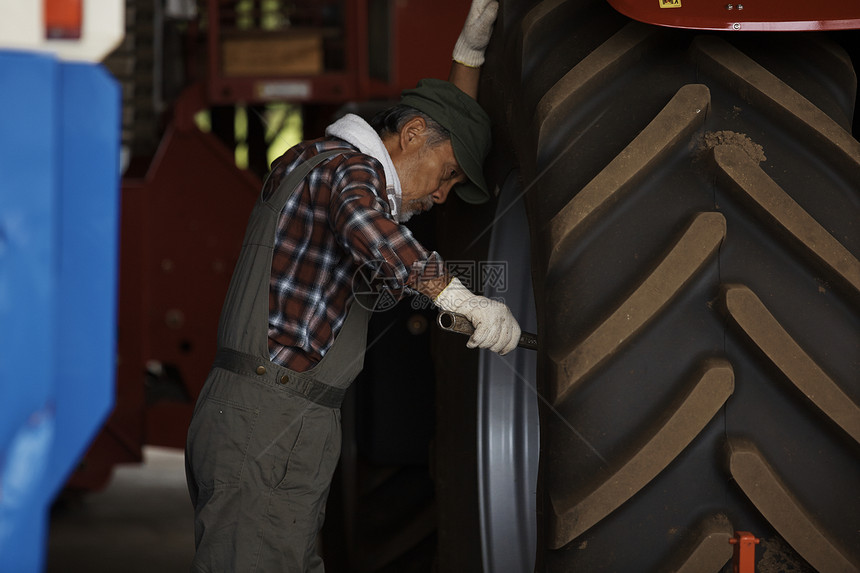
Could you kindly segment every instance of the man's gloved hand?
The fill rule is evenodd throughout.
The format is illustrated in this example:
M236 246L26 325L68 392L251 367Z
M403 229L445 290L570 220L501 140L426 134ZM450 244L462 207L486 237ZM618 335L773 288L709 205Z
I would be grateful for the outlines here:
M497 14L499 5L497 0L473 0L471 7L460 35L454 47L453 58L458 63L475 68L480 67L484 62L484 54L491 37L493 27Z
M507 306L500 302L481 296L473 294L455 277L435 299L435 304L445 311L456 312L466 316L475 328L474 332L466 345L470 348L485 348L503 355L508 353L516 347L520 338L521 330L519 325Z

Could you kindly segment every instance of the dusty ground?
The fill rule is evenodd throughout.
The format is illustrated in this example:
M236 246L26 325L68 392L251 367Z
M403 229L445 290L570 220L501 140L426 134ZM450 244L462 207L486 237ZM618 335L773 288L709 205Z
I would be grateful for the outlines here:
M161 573L188 572L193 553L193 512L185 484L183 454L177 450L148 447L144 449L144 464L118 467L108 487L103 491L72 499L65 499L56 506L51 516L46 572L51 573Z

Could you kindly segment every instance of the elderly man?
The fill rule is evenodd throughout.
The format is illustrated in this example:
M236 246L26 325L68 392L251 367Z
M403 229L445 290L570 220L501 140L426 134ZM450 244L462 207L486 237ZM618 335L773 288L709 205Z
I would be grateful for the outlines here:
M400 104L379 115L371 125L351 114L329 126L326 138L297 144L276 161L252 214L220 319L217 357L198 401L188 435L186 458L189 490L195 507L196 571L288 572L323 571L322 559L315 553L315 540L323 523L325 503L341 447L340 404L346 389L362 368L370 306L356 298L351 282L358 268L369 265L388 288L421 292L441 308L465 314L477 328L467 344L506 354L516 346L521 330L506 305L473 294L456 279L446 275L439 254L427 251L400 222L445 200L453 188L464 200L478 204L489 198L481 167L489 147L489 119L475 100L480 66L497 10L496 0L475 0L456 46L450 82L423 79L415 89L405 91Z

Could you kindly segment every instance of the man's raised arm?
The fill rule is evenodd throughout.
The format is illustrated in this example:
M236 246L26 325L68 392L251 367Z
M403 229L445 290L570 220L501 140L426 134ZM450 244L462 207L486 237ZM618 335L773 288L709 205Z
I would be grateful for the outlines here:
M473 0L471 7L460 35L454 47L452 66L449 77L449 81L471 97L477 99L480 74L480 68L484 61L484 54L491 37L494 24L499 7L498 0Z

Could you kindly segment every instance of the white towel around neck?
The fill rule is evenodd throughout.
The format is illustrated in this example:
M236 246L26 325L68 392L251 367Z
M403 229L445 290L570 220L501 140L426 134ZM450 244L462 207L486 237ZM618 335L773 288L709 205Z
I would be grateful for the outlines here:
M400 181L389 154L377 132L362 118L354 114L348 114L327 127L325 132L327 136L339 138L357 147L361 152L374 158L382 164L386 182L386 191L392 214L395 220L400 221L402 191Z

